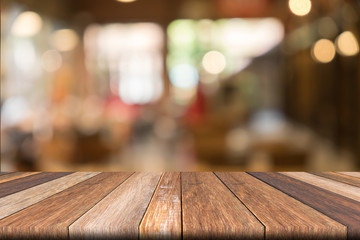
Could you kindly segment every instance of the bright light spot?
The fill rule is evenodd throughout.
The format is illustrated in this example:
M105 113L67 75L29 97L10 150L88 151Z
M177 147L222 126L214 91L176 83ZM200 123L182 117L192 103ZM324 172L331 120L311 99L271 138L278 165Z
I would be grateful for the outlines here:
M8 99L7 99L4 104L1 113L1 124L5 126L12 126L18 124L24 120L26 118L29 107L26 100L24 98L20 97L12 97Z
M20 14L16 19L12 27L12 32L15 36L22 37L30 37L35 35L41 30L43 23L41 18L38 13L28 11Z
M266 18L264 19L253 19L249 20L239 19L232 19L226 22L222 31L222 45L226 47L229 55L238 56L242 58L256 57L264 54L280 43L283 39L284 35L284 28L282 23L278 20L274 18Z
M322 40L318 40L313 47L312 51L312 55L314 59L315 60L322 63L327 63L332 61L335 55L335 47L331 40L324 39L320 39Z
M168 35L171 43L178 46L188 46L193 44L196 39L195 24L196 23L192 20L175 20L169 25L168 30Z
M312 5L310 0L289 0L288 4L290 9L292 13L298 16L304 16L308 14L310 12Z
M16 41L15 45L14 54L14 61L17 68L17 69L22 71L26 73L32 72L33 69L36 65L36 53L34 45L27 39L21 39L20 41Z
M78 44L79 40L78 36L74 30L68 29L61 29L63 30L58 30L55 32L54 32L52 40L53 40L53 44L56 49L64 52L73 50Z
M257 112L253 117L251 121L250 126L253 132L257 134L263 135L267 135L271 136L283 130L286 124L282 113L276 110L264 110Z
M207 53L206 53L203 58L202 60L202 64L205 70L210 73L215 75L220 73L223 72L226 66L226 60L225 56L221 53L217 51L211 51Z
M50 72L54 72L58 70L62 65L63 62L61 54L56 50L47 50L42 56L42 65L45 71Z
M162 50L164 46L164 34L161 26L153 23L132 23L128 24L108 24L102 27L97 25L92 25L86 29L84 37L84 43L86 55L86 65L89 71L93 72L100 71L107 71L109 74L110 91L119 95L123 102L130 105L137 104L146 104L157 101L162 95L164 90L163 81L163 59Z
M340 54L344 56L353 56L359 53L359 45L357 40L353 33L349 31L347 31L340 34L341 35L337 38L336 43L337 49Z
M135 0L116 0L116 1L124 3L129 3L137 1Z
M132 53L132 55L124 56L119 63L118 68L119 73L118 77L119 81L119 94L123 101L128 104L146 104L158 100L161 96L163 91L162 76L161 58L160 54L151 53L148 48L148 51L143 50L136 53Z
M135 32L135 28L131 29L128 29L128 45L132 47L132 49L140 50L144 50L148 51L150 49L161 49L163 46L163 31L159 25L151 23L139 23L132 25L137 27ZM125 36L121 36L122 39Z
M121 97L124 102L130 105L135 104L144 104L149 103L153 99L154 93L154 87L151 81L145 77L146 78L139 78L133 77L135 78L129 78L125 80L127 81L120 81L119 93Z
M198 72L196 68L189 64L180 64L175 66L170 70L169 75L171 83L176 87L184 89L192 88L197 85L199 80L199 76Z

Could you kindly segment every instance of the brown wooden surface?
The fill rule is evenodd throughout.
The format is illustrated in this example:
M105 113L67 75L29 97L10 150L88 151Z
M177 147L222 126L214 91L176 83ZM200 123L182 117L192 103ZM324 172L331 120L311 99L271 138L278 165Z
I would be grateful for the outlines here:
M150 239L154 238L161 239L181 239L181 196L180 173L176 173L164 173L155 192L155 193L140 225L140 238L145 239Z
M216 174L223 182L244 204L266 227L266 238L271 239L290 239L294 238L301 239L312 239L327 238L346 239L346 227L306 205L298 201L286 194L253 177L246 173L236 172L238 173L230 173L218 172Z
M7 182L1 183L0 186L0 197L2 197L18 192L37 185L40 184L53 180L60 177L65 176L72 173L59 172L49 173L43 172L45 173L41 173L14 180Z
M286 175L299 180L313 185L327 190L333 192L360 202L360 189L357 187L340 182L335 181L330 179L328 179L315 175L309 173L301 172L282 172L282 174Z
M360 239L360 207L359 202L342 196L320 188L297 180L279 173L268 173L258 172L256 173L249 173L253 176L265 182L298 200L321 212L342 224L348 227L348 236L352 239Z
M241 172L231 173L218 172L168 173L91 173L78 172L74 173L36 173L32 175L9 173L2 175L13 179L0 184L0 192L4 193L0 200L0 239L77 239L81 238L104 239L130 239L170 239L202 239L206 238L217 239L229 238L234 239L254 238L263 239L342 239L360 239L360 204L359 200L360 188L343 182L348 177L359 179L352 173L324 173L337 178L333 179L308 173L296 172L272 173L245 173Z
M219 239L236 238L262 239L264 236L264 227L254 216L221 182L213 173L204 172L202 173L181 173L182 183L182 204L183 226L183 239L200 238L215 238Z
M0 235L6 236L10 238L17 237L32 237L36 239L41 238L68 238L68 226L71 224L85 213L112 191L128 177L130 176L130 173L102 173L65 190L23 210L0 221Z
M0 183L6 182L17 179L32 175L38 174L40 172L13 172L15 173L3 174L5 175L0 175Z
M70 236L76 238L92 238L96 237L109 238L117 238L124 237L128 239L138 239L138 228L141 220L148 206L152 196L162 174L160 173L136 173L128 179L89 211L81 217L73 224L69 228Z
M99 173L86 173L80 172L78 173L74 173L33 187L20 192L15 193L2 198L0 198L0 219L1 219L21 210L38 202L47 198L72 186L78 183L98 174Z
M360 172L337 172L344 175L355 177L358 178L360 178Z
M360 187L360 179L356 177L346 175L338 173L332 172L314 172L313 174L329 179L330 179L341 182L358 187Z

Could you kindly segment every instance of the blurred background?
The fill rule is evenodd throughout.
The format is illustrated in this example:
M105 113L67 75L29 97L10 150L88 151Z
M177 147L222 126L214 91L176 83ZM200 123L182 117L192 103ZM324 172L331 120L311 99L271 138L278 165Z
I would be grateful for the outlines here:
M318 171L338 170L347 171L360 170L360 58L359 54L360 26L360 0L106 0L1 0L1 171L111 171L134 170L201 171L219 170L256 171L280 171L285 170Z

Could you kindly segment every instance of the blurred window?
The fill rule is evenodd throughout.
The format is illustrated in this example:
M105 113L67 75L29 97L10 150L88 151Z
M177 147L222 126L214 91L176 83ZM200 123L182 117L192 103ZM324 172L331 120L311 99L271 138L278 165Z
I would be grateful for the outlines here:
M85 46L86 62L89 73L96 78L107 78L110 82L110 89L113 94L118 94L123 101L128 104L146 104L157 100L162 96L163 90L163 57L162 53L164 44L164 33L159 25L152 23L137 23L133 24L110 24L102 26L96 25L89 26L85 31L84 42Z

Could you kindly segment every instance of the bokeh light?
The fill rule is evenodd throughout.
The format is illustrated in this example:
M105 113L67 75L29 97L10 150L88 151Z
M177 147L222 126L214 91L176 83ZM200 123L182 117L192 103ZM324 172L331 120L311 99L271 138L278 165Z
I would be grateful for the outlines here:
M31 37L35 35L42 29L43 23L42 19L39 14L38 14L34 12L28 11L20 14L16 19L12 27L12 34L19 37Z
M314 45L312 51L312 56L314 59L315 60L321 63L327 63L332 61L335 55L335 47L331 40L324 39L320 39L322 40L318 40Z
M199 79L199 75L197 69L193 66L189 64L178 64L171 69L169 73L170 80L172 84L176 87L185 89L190 88L192 88L198 84Z
M168 28L168 34L170 42L178 46L188 46L193 44L196 39L196 33L194 29L195 27L195 22L192 20L176 20L171 23Z
M219 74L224 71L224 70L226 66L226 60L225 56L221 53L217 51L209 51L209 52L205 54L202 60L202 64L205 70L210 73L213 74Z
M29 110L29 106L27 101L23 97L15 96L6 100L1 111L1 126L11 126L15 124L17 124L24 120Z
M247 57L258 57L268 52L282 41L284 37L284 26L278 19L272 18L264 18L262 19L237 19L223 20L224 22L221 32L222 46L229 54L238 56L242 58Z
M79 39L77 34L74 30L68 29L60 29L62 30L57 30L53 35L53 44L56 49L63 52L70 51L74 49L78 45Z
M54 72L58 70L62 65L63 61L61 54L56 50L49 50L45 52L44 53L42 56L42 65L45 71L50 72Z
M359 53L359 44L356 38L352 32L348 31L346 31L339 35L339 36L336 41L336 46L339 53L344 56L353 56Z
M289 0L288 4L290 9L292 13L298 16L304 16L308 14L311 10L312 5L310 0Z

